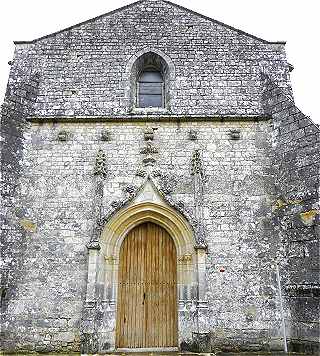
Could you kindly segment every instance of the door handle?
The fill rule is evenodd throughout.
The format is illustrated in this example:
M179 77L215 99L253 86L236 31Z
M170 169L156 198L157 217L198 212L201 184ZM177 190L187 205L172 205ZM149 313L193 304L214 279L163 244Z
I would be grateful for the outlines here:
M147 293L143 293L143 300L142 305L144 305L146 294Z

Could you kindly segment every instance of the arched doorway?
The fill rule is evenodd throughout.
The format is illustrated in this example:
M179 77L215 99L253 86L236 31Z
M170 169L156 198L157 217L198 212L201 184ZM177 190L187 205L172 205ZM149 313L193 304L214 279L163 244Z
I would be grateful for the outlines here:
M118 279L117 318L116 325L116 348L141 348L176 347L178 343L177 300L177 251L173 240L167 231L157 224L150 222L145 222L130 230L123 242L120 249Z

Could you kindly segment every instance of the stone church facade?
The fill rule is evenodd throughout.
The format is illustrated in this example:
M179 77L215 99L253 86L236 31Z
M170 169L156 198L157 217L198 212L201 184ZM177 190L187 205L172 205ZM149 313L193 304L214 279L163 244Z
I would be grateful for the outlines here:
M292 350L316 351L319 344L319 128L294 105L290 80L291 65L287 62L284 42L268 42L165 0L143 0L53 34L29 42L17 41L6 94L1 113L2 164L1 311L1 351L68 352L101 353L117 349L186 350L200 351L229 350L281 350L285 339Z

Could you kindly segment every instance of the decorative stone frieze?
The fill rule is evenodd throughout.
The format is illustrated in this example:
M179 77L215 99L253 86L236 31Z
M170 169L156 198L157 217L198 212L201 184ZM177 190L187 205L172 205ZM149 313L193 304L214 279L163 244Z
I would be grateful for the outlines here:
M193 181L194 202L195 214L195 218L197 222L196 227L196 233L200 242L200 246L206 245L205 240L205 228L203 223L204 219L203 207L204 201L204 174L201 153L200 149L196 149L193 153L191 161L191 173Z

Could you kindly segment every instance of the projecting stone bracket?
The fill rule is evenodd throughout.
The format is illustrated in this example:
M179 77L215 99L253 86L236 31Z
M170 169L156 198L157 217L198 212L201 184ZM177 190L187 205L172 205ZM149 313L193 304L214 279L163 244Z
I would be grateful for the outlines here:
M230 139L233 140L239 140L241 138L240 133L240 129L230 129L228 133Z
M70 132L69 134L66 130L63 130L59 131L59 132L57 137L58 141L67 141L70 137Z

